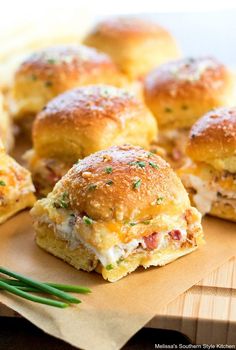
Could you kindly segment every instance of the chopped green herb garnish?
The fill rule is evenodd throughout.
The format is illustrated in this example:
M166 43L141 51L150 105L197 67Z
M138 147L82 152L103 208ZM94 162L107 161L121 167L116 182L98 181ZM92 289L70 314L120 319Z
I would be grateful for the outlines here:
M131 165L136 165L138 167L144 168L146 165L144 161L136 161L128 163Z
M164 198L163 197L159 197L158 199L157 197L156 203L157 205L161 204Z
M138 189L141 185L141 179L136 180L133 184L133 187L134 189Z
M113 265L111 264L110 264L106 266L106 270L108 270L108 271L113 269Z
M0 180L0 186L6 186L6 183L2 180Z
M138 224L135 222L130 222L129 224L130 226L134 226Z
M165 110L166 113L172 113L172 109L168 107L166 107Z
M54 207L59 208L63 208L67 209L69 206L69 197L68 192L64 192L62 195L61 199L57 200L59 201L54 202Z
M46 61L50 64L55 64L56 62L56 60L54 59L49 59Z
M154 163L150 161L149 164L152 168L159 169L159 166Z
M105 183L108 185L113 185L115 183L111 180L109 180Z
M45 84L46 87L50 87L54 84L50 81L46 81Z
M149 220L142 221L143 224L148 225L150 224L150 220Z
M91 225L93 222L94 221L90 218L86 216L83 216L83 222L88 225Z
M95 190L97 187L97 185L95 184L91 184L88 186L88 190Z
M153 156L154 153L152 152L148 152L148 157L149 159L152 155Z
M113 168L109 166L110 167L106 167L105 170L105 172L108 174L112 173L113 169Z

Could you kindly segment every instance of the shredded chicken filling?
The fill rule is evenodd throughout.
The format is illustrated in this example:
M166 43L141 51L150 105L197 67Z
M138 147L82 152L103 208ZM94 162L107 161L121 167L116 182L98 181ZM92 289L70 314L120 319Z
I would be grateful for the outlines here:
M211 209L214 203L223 201L226 204L230 204L236 211L236 192L223 189L216 181L205 181L198 176L190 174L186 174L183 178L185 186L188 188L193 189L194 193L193 195L193 199L198 209L203 215L211 211Z
M75 218L73 215L69 215L62 223L58 224L51 221L45 214L40 220L40 222L46 224L54 230L55 235L59 238L67 241L69 249L73 250L77 248L81 243L94 253L104 267L111 264L116 264L123 259L135 252L139 252L145 250L147 251L160 250L170 247L173 249L179 249L184 244L188 242L193 246L196 245L196 241L192 234L188 234L187 229L178 228L170 231L154 232L149 236L138 239L134 239L127 243L120 243L104 251L99 251L93 246L84 241L78 233L75 227ZM191 229L193 229L198 223L191 224Z

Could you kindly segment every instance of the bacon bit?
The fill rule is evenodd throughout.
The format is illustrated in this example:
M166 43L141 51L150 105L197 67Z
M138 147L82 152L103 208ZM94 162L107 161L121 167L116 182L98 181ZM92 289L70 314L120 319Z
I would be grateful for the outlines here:
M185 219L187 223L187 224L191 224L192 220L193 222L193 218L192 211L188 209L187 209L185 213Z
M152 250L157 248L159 239L159 233L155 232L150 235L146 237L144 237L144 241L148 250Z
M83 172L82 175L83 178L88 178L92 177L92 173L90 172Z
M180 230L176 229L178 230L173 230L168 233L171 237L172 239L176 240L180 240L182 235Z

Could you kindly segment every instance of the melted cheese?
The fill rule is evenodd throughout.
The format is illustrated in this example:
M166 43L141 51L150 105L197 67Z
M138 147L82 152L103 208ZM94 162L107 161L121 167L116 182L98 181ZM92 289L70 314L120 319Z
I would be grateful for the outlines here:
M103 266L106 266L110 264L116 264L119 260L124 258L130 255L134 250L139 249L146 249L145 241L143 238L139 239L133 239L127 243L120 243L113 246L106 250L100 251L93 246L87 242L79 235L71 221L71 217L69 211L68 214L63 221L58 224L50 220L47 215L42 216L40 219L41 222L47 224L54 229L55 235L59 238L67 241L69 249L73 250L77 248L80 243L84 244L87 248L93 252L100 261ZM162 232L158 232L158 245L156 250L160 250L166 248L170 243L170 239L167 230ZM184 229L180 229L181 233L181 239L178 241L171 241L175 248L178 249L182 243L186 241L187 237L187 231Z

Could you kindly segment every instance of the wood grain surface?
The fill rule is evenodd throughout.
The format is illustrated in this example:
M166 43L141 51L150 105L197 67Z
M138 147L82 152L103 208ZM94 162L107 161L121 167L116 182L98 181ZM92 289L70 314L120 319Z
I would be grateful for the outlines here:
M176 299L165 307L161 311L148 325L150 327L177 330L188 336L192 342L199 344L236 344L236 258L232 258L226 263Z

